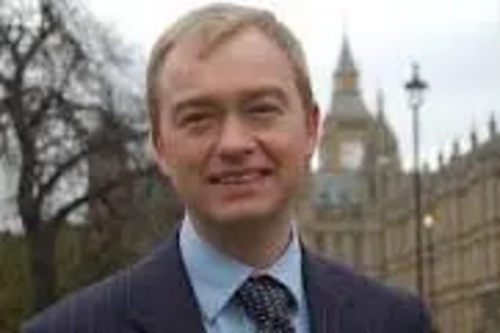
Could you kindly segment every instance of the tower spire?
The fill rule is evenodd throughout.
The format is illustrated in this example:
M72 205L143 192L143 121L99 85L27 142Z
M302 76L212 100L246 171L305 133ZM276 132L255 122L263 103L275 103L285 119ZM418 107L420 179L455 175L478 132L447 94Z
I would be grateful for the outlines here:
M338 63L337 68L335 73L336 85L336 90L339 92L358 92L358 71L355 64L349 40L347 34L344 32L342 40L342 45Z
M351 48L349 39L346 33L343 34L341 52L337 69L337 73L342 72L357 72L357 69L354 62Z
M382 89L379 88L377 91L376 97L377 109L377 114L379 119L385 121L385 100L384 95Z

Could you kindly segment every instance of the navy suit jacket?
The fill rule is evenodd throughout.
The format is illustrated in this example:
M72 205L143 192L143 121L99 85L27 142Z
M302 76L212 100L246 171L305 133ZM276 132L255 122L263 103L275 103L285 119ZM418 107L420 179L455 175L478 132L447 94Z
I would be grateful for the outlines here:
M201 315L181 257L177 237L174 236L160 246L150 255L135 265L105 280L73 294L29 321L21 330L25 333L204 333ZM413 296L382 286L367 278L357 275L347 268L320 258L304 250L303 270L309 307L311 333L431 333L429 317L421 303Z

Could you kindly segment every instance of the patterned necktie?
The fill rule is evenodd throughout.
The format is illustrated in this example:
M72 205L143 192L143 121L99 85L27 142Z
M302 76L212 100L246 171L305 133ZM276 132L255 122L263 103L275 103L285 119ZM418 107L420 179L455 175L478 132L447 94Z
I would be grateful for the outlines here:
M275 279L267 275L261 275L263 276L251 277L240 287L236 294L236 299L245 312L255 323L259 333L295 333L290 317L291 313L296 306L294 297L285 286Z

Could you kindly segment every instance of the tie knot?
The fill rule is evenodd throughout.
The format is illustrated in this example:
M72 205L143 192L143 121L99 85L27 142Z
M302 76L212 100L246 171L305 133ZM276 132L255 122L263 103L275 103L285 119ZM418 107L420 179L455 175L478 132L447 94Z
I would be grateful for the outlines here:
M245 281L236 294L236 299L243 308L245 312L257 325L259 332L293 332L290 316L296 306L295 299L287 287L272 277L267 275L252 277Z

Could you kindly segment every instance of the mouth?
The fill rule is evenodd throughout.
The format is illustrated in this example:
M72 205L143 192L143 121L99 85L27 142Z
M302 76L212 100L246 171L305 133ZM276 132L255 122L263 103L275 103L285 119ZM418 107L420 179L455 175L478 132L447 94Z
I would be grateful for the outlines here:
M271 170L266 168L261 168L257 169L248 169L227 171L211 174L208 178L209 183L216 185L238 185L256 182L264 178L269 176L271 174Z

